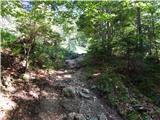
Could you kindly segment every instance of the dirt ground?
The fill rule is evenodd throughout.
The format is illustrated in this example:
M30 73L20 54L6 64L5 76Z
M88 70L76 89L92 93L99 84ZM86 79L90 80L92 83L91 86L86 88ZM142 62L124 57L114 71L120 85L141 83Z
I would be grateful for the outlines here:
M56 71L52 70L48 71L38 70L40 71L31 71L25 74L26 78L25 80L20 78L15 80L12 76L2 76L8 78L8 85L4 86L0 95L1 99L0 110L1 120L57 120L70 119L71 114L82 115L84 119L97 119L106 120L104 119L111 120L120 120L122 119L118 113L107 105L104 105L94 92L91 90L85 81L85 77L83 74L83 69L76 70L62 69ZM68 87L75 89L74 97L68 97L63 94L63 89ZM87 94L82 92L83 89L89 92Z

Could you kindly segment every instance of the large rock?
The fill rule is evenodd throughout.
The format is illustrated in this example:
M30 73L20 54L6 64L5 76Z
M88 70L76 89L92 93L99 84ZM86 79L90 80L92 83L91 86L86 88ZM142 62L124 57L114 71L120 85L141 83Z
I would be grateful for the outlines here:
M99 120L98 117L93 117L91 118L89 119L91 120Z
M107 120L107 118L105 114L103 113L102 112L99 116L99 120Z
M71 112L73 113L69 113L68 116L67 120L86 120L84 116L82 115L84 114L78 114L80 113Z
M69 86L70 87L65 87L62 92L65 97L75 97L76 95L76 91L75 87Z
M80 107L81 102L80 99L75 99L77 98L73 99L63 98L65 99L62 99L61 103L60 101L61 106L65 109L66 112L78 112Z
M90 97L92 96L86 93L84 93L80 91L79 94L80 96L84 98L88 99L92 98Z
M65 60L65 65L66 63L67 67L72 68L76 68L77 64L75 60L76 59L73 59L69 60Z
M79 88L77 93L81 96L79 97L82 97L88 99L92 98L94 96L91 95L89 90L85 88Z
M105 113L104 107L100 104L100 100L99 102L96 98L95 101L92 99L82 99L85 101L81 104L80 113L86 115L86 118L89 120L107 120L105 114L101 114L104 113Z
M63 91L62 92L64 96L70 98L68 97L72 98L76 96L77 95L78 96L79 94L80 97L87 98L88 99L92 97L89 90L85 88L77 87L77 88L71 86L63 88Z
M65 65L66 63L67 67L72 68L80 68L81 64L81 63L84 59L84 55L80 55L80 56L74 59L69 59L65 60Z
M82 88L82 92L87 94L91 93L90 92L88 89L84 88Z
M22 75L22 79L26 81L29 81L30 77L30 74L29 73L25 73Z

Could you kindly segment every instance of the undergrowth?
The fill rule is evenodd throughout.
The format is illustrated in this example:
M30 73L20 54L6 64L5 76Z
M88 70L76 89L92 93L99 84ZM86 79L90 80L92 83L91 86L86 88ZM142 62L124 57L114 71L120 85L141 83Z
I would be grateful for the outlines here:
M125 119L130 120L149 120L151 119L158 120L160 113L160 108L155 105L152 99L153 98L157 96L153 95L152 97L148 96L146 98L146 95L151 93L151 90L150 92L146 91L146 88L150 89L151 88L155 85L157 81L155 80L154 79L153 83L148 83L147 85L145 81L140 83L139 86L132 84L131 79L127 75L118 73L116 70L116 69L120 69L122 68L118 68L123 66L123 62L121 65L120 61L122 60L119 60L119 62L112 60L113 61L104 64L98 67L99 66L88 65L86 68L87 77L88 76L92 76L98 68L99 69L103 69L100 76L95 79L97 79L96 82L97 88L102 92L105 97L113 107L117 108L119 112ZM88 77L90 81L92 79ZM140 91L143 90L144 90L144 92ZM146 85L147 87L144 86Z

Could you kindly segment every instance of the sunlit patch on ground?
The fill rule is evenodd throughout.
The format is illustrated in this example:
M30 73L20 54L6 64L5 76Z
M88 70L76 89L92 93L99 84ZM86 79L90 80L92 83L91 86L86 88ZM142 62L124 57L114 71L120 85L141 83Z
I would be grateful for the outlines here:
M0 120L6 120L7 118L7 113L12 110L15 109L17 104L8 97L4 95L1 93L0 94Z
M29 120L36 116L43 117L42 116L47 113L42 114L37 115L38 113L40 108L46 108L46 110L53 108L52 114L48 113L46 114L50 116L49 118L53 118L58 119L56 118L60 117L59 112L55 109L54 108L58 108L60 107L56 105L59 101L57 98L59 97L57 93L52 91L52 87L51 88L49 87L53 85L54 87L55 82L63 80L67 80L71 78L72 70L57 70L59 71L51 70L40 70L42 69L35 70L31 70L28 72L24 73L20 73L16 79L13 75L18 74L16 70L15 71L12 76L10 73L12 72L10 68L7 72L3 71L3 77L4 81L7 81L4 87L4 91L8 92L9 98L4 95L0 95L0 100L3 99L0 102L0 120L8 120L16 119L14 120L21 119L27 119ZM43 99L42 103L39 101ZM38 105L42 104L42 106ZM43 113L43 111L42 110L41 113ZM46 111L44 111L44 112L48 112Z
M71 78L72 77L69 73L68 75L64 75L64 78Z
M93 76L94 77L100 76L102 74L100 73L94 73Z
M50 78L49 79L50 82L54 82L54 80L60 80L69 79L73 76L71 76L72 71L62 70L57 70L59 71L49 72L50 76L53 76Z

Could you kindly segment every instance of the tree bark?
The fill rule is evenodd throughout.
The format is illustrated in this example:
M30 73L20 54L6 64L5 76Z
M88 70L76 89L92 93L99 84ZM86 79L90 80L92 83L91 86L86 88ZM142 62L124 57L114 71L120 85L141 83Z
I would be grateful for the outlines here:
M140 52L143 52L143 44L142 33L141 20L141 14L140 7L137 7L137 35L139 43L139 48Z

